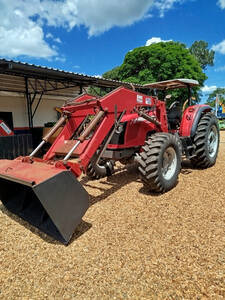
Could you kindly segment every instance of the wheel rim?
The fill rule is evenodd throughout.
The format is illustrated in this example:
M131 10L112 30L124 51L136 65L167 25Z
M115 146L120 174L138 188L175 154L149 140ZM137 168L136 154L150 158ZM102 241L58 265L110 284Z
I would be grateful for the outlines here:
M215 156L217 151L219 138L218 137L218 133L217 129L215 125L214 124L211 128L211 129L208 136L208 151L209 155L211 158Z
M168 147L165 151L163 155L162 170L162 174L164 178L164 179L169 180L173 177L176 171L177 165L177 155L175 149L172 147Z

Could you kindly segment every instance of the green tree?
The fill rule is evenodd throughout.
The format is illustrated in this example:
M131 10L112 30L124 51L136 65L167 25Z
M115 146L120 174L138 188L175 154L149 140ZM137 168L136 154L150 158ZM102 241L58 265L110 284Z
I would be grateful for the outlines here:
M207 104L211 106L211 107L215 107L215 103L217 95L219 95L219 99L220 103L224 104L225 106L225 88L218 88L212 92L208 97Z
M202 69L205 70L209 64L210 67L214 65L214 57L215 53L213 50L209 50L208 47L208 43L204 41L200 40L201 41L195 41L192 45L189 50L190 50L191 54L195 56L195 57L199 62Z
M109 71L104 73L103 77L107 79L117 80L121 80L120 79L119 73L120 67L118 66Z
M116 68L116 78L118 80L129 82L142 84L178 78L188 78L198 80L201 86L203 86L204 82L207 78L202 69L199 63L186 47L185 45L178 42L162 42L159 43L137 48L127 53L122 65ZM109 77L111 71L113 75L115 74L115 69L112 70L102 75L103 77L107 76L107 78L115 79L115 77ZM195 97L198 98L197 89L195 89ZM181 94L178 90L177 92L177 97ZM185 93L184 98L187 96Z

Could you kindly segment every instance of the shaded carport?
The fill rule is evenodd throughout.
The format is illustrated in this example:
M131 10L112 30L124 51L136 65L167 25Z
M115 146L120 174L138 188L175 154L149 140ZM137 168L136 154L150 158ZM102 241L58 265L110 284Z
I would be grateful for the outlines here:
M93 76L89 76L71 72L56 69L33 65L25 63L2 59L0 59L0 91L23 93L26 97L29 128L33 128L33 119L39 105L44 95L48 95L55 96L53 95L61 96L64 98L71 98L82 93L84 88L90 86L99 87L109 91L122 85L130 88L134 87L137 88L141 88L141 85L132 84L100 78ZM37 103L34 105L35 99Z

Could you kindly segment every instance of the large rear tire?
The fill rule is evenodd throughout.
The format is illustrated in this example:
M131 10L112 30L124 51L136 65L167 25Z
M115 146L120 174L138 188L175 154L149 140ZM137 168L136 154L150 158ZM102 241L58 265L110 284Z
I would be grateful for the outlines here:
M138 160L139 167L138 168L140 173L141 179L145 187L151 191L160 193L168 191L176 185L181 167L181 159L180 142L177 136L167 133L156 133L150 137L143 147Z
M102 158L100 158L100 160L98 164L95 163L96 157L95 155L90 162L87 168L86 173L89 178L93 180L96 179L104 178L104 177L112 175L114 171L114 161L110 160L105 160Z
M197 127L197 131L193 139L193 142L196 148L195 153L196 156L191 159L192 165L196 167L202 168L206 168L210 167L214 165L216 161L219 147L219 141L220 139L218 122L215 116L211 113L205 113L201 118Z

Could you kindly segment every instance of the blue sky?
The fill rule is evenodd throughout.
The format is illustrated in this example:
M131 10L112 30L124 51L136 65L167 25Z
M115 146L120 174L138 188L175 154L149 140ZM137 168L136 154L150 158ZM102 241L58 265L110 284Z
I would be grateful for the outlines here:
M32 63L90 75L100 75L116 66L121 64L126 53L130 50L148 43L172 40L184 43L189 47L195 40L206 40L209 44L209 48L215 50L215 67L208 67L206 73L208 77L203 91L207 94L217 87L225 87L225 0L87 0L0 0L0 57Z

